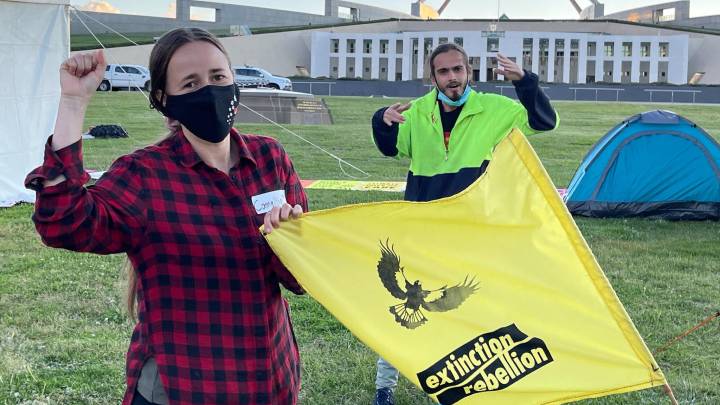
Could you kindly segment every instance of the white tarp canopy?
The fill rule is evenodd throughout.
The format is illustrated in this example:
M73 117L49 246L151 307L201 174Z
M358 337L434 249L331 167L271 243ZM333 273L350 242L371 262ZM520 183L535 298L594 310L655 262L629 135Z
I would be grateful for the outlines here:
M69 21L68 14L69 0L45 0L41 1L19 0L0 0L0 65L3 69L0 75L0 206L10 206L20 201L34 202L34 193L24 188L23 181L26 174L42 163L44 145L53 128L60 96L59 67L69 54Z

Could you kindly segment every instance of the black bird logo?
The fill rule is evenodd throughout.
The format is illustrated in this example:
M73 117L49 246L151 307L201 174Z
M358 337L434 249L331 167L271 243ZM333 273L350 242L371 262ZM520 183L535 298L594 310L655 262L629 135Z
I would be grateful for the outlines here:
M427 320L421 309L434 312L444 312L458 308L465 300L477 290L478 283L474 283L474 278L469 280L467 275L463 283L450 287L445 286L435 290L424 290L419 279L412 283L405 277L404 268L400 266L400 259L394 250L394 246L390 246L388 238L384 244L380 240L381 256L377 266L379 276L384 286L392 296L405 302L389 307L390 313L394 315L396 321L401 325L409 329L414 329L424 324ZM426 298L435 292L441 292L441 297L427 303ZM398 284L397 273L401 274L405 282L405 290Z

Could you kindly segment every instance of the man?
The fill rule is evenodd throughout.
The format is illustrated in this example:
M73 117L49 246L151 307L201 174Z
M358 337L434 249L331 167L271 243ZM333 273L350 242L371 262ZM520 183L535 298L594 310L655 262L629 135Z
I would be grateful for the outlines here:
M453 195L465 189L482 175L488 165L494 147L515 127L528 134L551 130L557 126L558 118L547 97L539 87L537 75L523 70L511 60L501 54L497 57L500 68L494 71L513 81L520 103L504 96L474 92L469 85L470 68L467 55L463 48L454 43L440 44L429 57L431 79L435 88L426 95L410 103L382 108L375 113L372 119L373 137L377 147L386 156L401 156L410 158L410 168L407 178L405 201L429 201ZM380 357L377 364L375 405L394 405L393 391L398 381L398 371Z

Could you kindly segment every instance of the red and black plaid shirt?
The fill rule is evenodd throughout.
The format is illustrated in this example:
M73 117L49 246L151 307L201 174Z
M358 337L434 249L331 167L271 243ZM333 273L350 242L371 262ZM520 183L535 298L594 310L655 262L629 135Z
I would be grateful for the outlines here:
M94 186L84 187L90 176L83 170L81 142L56 151L47 142L44 164L28 175L25 186L38 191L33 221L46 245L77 251L105 254L126 252L138 275L138 319L127 355L127 390L122 404L131 403L142 366L147 358L155 357L170 404L296 404L300 381L299 356L290 321L287 303L281 296L279 282L295 293L302 293L302 289L269 248L258 230L264 216L255 212L251 197L262 193L284 189L288 203L301 205L307 211L307 199L289 158L273 138L238 134L233 128L230 139L238 148L240 161L228 175L205 164L181 132L157 144L119 158ZM42 182L63 174L68 179L58 185L42 188Z

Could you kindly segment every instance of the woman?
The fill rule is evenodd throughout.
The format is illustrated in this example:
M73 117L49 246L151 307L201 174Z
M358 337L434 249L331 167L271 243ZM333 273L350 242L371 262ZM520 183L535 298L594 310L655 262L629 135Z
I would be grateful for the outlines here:
M135 272L138 319L127 355L127 390L122 404L168 403L175 404L295 404L300 384L299 358L286 303L280 294L279 283L296 293L302 293L302 289L273 254L257 229L263 224L268 233L282 221L300 216L307 207L306 197L288 156L272 138L239 134L232 126L239 99L227 53L216 38L201 29L176 29L159 38L150 55L151 105L170 119L180 122L179 129L161 142L119 158L94 186L84 187L89 178L82 165L81 128L89 100L103 78L106 63L102 52L78 54L65 61L60 69L61 97L55 129L46 146L44 164L29 174L25 184L38 192L33 220L45 244L76 251L104 254L126 252ZM254 207L273 206L270 212Z

